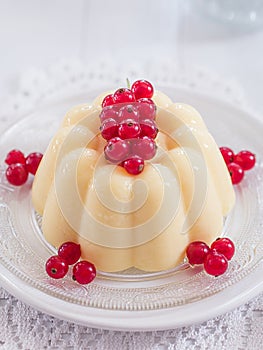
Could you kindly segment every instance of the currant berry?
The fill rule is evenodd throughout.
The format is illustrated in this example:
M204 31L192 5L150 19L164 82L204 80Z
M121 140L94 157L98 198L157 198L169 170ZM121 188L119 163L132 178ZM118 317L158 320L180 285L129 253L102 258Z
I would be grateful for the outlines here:
M124 103L135 102L135 97L131 90L126 88L121 88L117 90L116 90L114 94L113 95L113 100L115 104L120 103Z
M113 107L114 106L104 107L100 114L100 119L101 123L108 119L114 119L117 123L118 119L118 111Z
M219 238L215 241L212 243L211 248L217 252L223 254L229 261L233 257L235 250L235 246L233 242L228 238L224 238Z
M186 255L188 259L189 263L189 264L193 265L198 264L203 264L206 257L210 250L210 249L206 243L199 241L194 241L189 244L186 249Z
M132 120L137 121L139 120L139 116L137 108L135 106L128 104L130 105L123 106L119 111L119 122L122 122L126 120Z
M129 120L122 121L120 125L119 124L118 133L119 137L123 139L130 139L135 138L139 136L141 132L140 124L137 122L131 119L127 119Z
M220 147L220 151L223 157L226 164L232 163L234 160L234 153L230 148L226 147Z
M57 279L63 278L67 273L68 271L68 265L65 259L64 259L59 256L51 256L47 261L45 266L47 274L51 277Z
M132 85L131 89L136 99L137 100L141 98L151 98L153 95L154 91L153 87L151 83L145 80L136 80Z
M72 265L74 264L80 259L81 253L80 245L73 242L65 242L59 247L58 251L58 255L66 261L68 265Z
M108 119L104 121L100 127L101 134L104 139L109 140L114 137L118 135L118 130L119 126L117 122L113 119Z
M129 174L136 175L140 174L143 171L144 167L144 160L141 158L136 157L132 157L132 158L125 160L122 165Z
M234 157L234 162L242 167L243 170L249 170L253 168L255 166L256 160L255 154L252 153L252 152L245 150L241 151Z
M28 172L25 164L21 164L17 163L17 164L10 164L6 170L6 177L9 183L15 186L20 186L24 184L27 180L28 176Z
M146 98L142 98L137 100L138 104L137 103L137 108L139 112L141 121L142 120L147 119L152 119L154 120L156 116L156 110L157 110L156 106L153 101L153 100Z
M141 139L136 140L136 141L132 146L132 154L137 156L145 160L149 160L153 158L155 156L157 149L157 148L156 144L154 140L146 136Z
M25 157L23 153L19 150L16 149L12 150L7 154L5 161L5 163L9 165L18 163L23 164L25 164Z
M113 95L111 94L106 96L105 96L102 102L102 106L104 109L104 107L113 105L114 103Z
M155 139L158 133L158 129L154 120L149 119L145 119L145 120L140 121L141 133L140 137L146 136L151 137L149 138Z
M29 173L35 175L36 172L41 161L43 157L43 154L38 152L32 152L34 153L30 153L26 158L26 167Z
M224 255L215 251L216 250L211 250L207 255L204 261L204 268L207 273L216 277L225 273L228 267L228 261Z
M227 165L231 178L232 182L233 185L237 184L241 182L244 176L244 171L240 165L233 163L231 163Z
M124 161L129 156L130 152L130 143L118 137L116 137L111 139L105 147L104 151L105 155L105 158L112 163L117 164L118 164Z
M73 268L73 274L72 276L73 280L74 280L81 284L87 284L93 281L96 276L96 270L95 266L91 263L87 261L83 260L75 264Z

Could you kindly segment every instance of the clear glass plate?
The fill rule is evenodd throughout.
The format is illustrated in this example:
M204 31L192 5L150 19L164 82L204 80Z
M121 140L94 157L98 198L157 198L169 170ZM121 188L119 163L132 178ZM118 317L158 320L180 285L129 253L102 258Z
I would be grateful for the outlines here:
M170 87L163 87L163 91L175 100L191 104L201 112L211 132L219 145L228 145L236 150L249 149L257 154L257 164L254 170L247 173L241 185L235 187L237 201L234 209L226 220L223 234L232 238L236 244L236 253L226 273L218 278L209 277L200 267L191 268L187 264L183 264L174 269L160 273L146 274L132 269L118 274L100 274L91 285L82 286L74 282L69 276L62 280L52 280L45 273L45 262L54 250L43 240L39 225L39 219L35 214L31 202L31 190L32 178L23 188L15 188L9 185L4 176L5 166L3 162L6 153L12 148L20 148L26 153L33 151L44 151L69 106L90 100L97 95L97 90L81 96L70 97L40 108L5 132L1 139L0 208L0 281L4 287L19 298L39 309L53 315L69 320L98 327L121 329L162 329L197 322L225 311L263 290L263 275L257 272L262 269L263 251L263 189L262 140L263 126L246 111L241 110L225 102L191 91L181 90ZM201 307L202 311L199 315L197 310ZM210 309L205 307L211 303Z

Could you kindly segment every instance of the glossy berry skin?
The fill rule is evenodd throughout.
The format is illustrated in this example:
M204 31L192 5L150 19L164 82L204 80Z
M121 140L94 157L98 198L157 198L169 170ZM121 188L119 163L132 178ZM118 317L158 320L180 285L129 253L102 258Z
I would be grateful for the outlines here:
M141 137L146 136L151 137L149 138L155 139L158 133L158 129L154 120L149 119L145 119L140 122L141 132Z
M197 264L203 264L205 259L207 255L210 251L210 249L206 243L199 241L194 241L189 244L186 249L186 255L188 259L189 263L189 264L193 265Z
M211 250L207 255L204 261L204 268L207 273L216 277L225 273L228 267L228 261L226 257L224 255L217 252L213 250Z
M152 98L154 91L153 87L151 83L145 80L136 80L132 85L131 90L133 93L136 99L137 100L141 98Z
M249 151L244 150L242 151L241 151L237 154L236 154L234 158L234 162L242 167L242 169L246 171L251 169L255 166L256 160L255 154Z
M241 182L244 176L244 171L240 165L233 163L231 163L227 165L231 178L233 186Z
M139 116L137 108L135 106L128 104L130 105L123 106L119 111L119 122L122 122L126 120L132 120L137 122L139 120Z
M101 134L104 139L109 140L114 137L118 135L118 131L119 125L114 119L110 118L110 119L105 120L100 127Z
M129 174L133 175L137 175L141 173L143 171L144 167L144 160L141 158L136 157L132 157L124 161L122 165Z
M23 164L25 164L25 157L23 153L19 150L16 149L12 150L7 154L5 161L5 163L9 165L18 163Z
M10 164L6 170L6 177L9 183L15 186L20 186L24 184L27 180L28 176L28 171L25 164L21 164L17 163L17 164Z
M26 158L26 167L29 173L35 175L39 165L43 157L43 154L38 152L32 152L34 153L30 153Z
M142 98L137 100L137 108L139 112L141 121L142 120L147 119L152 119L154 120L156 116L156 106L153 101L153 100L146 98Z
M106 96L105 96L102 102L102 106L103 108L109 106L113 105L114 103L113 95L111 94Z
M118 130L118 134L121 139L129 139L136 138L140 135L141 131L140 124L137 122L131 119L130 119L123 121L119 126Z
M219 253L223 254L228 260L231 260L235 252L235 246L233 242L228 238L224 238L226 237L222 238L219 238L215 241L212 243L211 248L212 249Z
M112 106L103 108L100 114L100 119L101 123L108 119L114 119L117 123L118 121L118 111L114 108Z
M135 97L131 90L126 88L120 88L114 92L113 97L114 104L123 103L135 102Z
M112 163L117 164L118 164L124 161L129 156L130 152L130 143L118 137L116 137L110 140L109 140L108 144L104 147L105 158Z
M75 264L73 268L73 277L72 275L73 280L74 280L81 284L88 284L93 281L96 276L96 270L95 266L91 263L87 261L83 260Z
M234 153L230 148L226 147L220 147L220 151L223 157L226 164L228 165L228 164L233 162L234 160Z
M68 265L66 261L62 258L58 256L51 256L47 261L45 266L47 274L51 277L55 279L59 279L62 278L67 274L68 270Z
M65 242L59 247L58 251L58 255L66 261L68 265L72 265L74 264L80 259L81 253L80 245L73 242Z
M136 141L132 146L132 154L137 156L145 160L149 160L153 158L155 156L157 149L157 148L156 144L154 140L146 136L141 139L136 140Z

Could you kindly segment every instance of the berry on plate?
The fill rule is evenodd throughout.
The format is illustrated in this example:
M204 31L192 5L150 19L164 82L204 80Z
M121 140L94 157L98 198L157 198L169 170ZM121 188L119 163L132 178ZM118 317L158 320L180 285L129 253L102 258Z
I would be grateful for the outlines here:
M186 252L187 259L188 257L189 264L193 265L198 264L203 264L206 257L210 250L210 249L207 244L201 241L193 241L195 242L191 242L187 247Z
M28 171L25 164L16 163L16 164L10 164L6 170L6 177L9 183L15 186L20 186L24 184L27 180L28 176Z
M242 180L244 176L244 172L243 168L239 165L235 163L231 163L227 165L231 178L232 184L237 185L235 184L239 184Z
M72 275L73 280L74 280L81 284L87 284L93 281L96 276L96 270L95 266L91 263L87 261L83 260L75 264L73 268L73 277Z
M66 260L59 256L51 256L47 261L45 266L47 274L51 277L57 279L63 278L67 273L68 271L68 264L67 264Z
M65 242L59 247L58 251L58 255L66 261L68 265L72 265L74 264L80 259L81 253L80 245L73 242Z
M29 173L35 175L39 165L43 157L43 154L38 152L32 152L34 153L30 153L26 158L26 167Z
M241 166L244 171L249 170L253 168L255 166L256 160L255 154L252 153L252 152L245 150L243 150L236 154L234 158L234 163L235 163Z
M207 255L205 258L204 263L204 268L207 273L216 277L225 273L228 267L228 261L226 257L222 254L215 251L216 250L211 250Z
M227 147L220 147L220 151L223 157L226 164L232 163L234 160L234 154L233 150Z
M9 165L19 163L24 165L26 160L24 155L20 150L14 149L15 150L11 150L7 155L5 161L5 163Z
M211 249L215 250L217 252L222 254L229 260L231 260L235 252L235 246L233 242L229 238L223 237L224 238L219 238L214 241L211 246Z

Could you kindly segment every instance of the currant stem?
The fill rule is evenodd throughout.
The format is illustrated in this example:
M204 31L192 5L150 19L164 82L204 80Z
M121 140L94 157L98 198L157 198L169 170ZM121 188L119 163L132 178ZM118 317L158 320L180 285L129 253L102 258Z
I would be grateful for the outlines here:
M131 84L130 83L129 78L126 78L126 80L127 88L130 89L131 88Z

